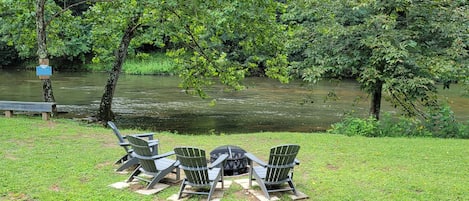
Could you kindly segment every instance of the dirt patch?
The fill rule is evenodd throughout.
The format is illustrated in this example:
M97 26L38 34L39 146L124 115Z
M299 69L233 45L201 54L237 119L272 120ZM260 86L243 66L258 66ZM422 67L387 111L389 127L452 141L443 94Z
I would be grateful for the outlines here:
M335 171L339 169L339 167L332 164L327 164L326 167L327 169Z
M237 200L254 201L258 201L258 199L253 195L246 190L239 190L241 191L237 191L233 193L233 197Z
M95 167L98 169L101 169L105 167L111 166L112 164L112 163L108 161L106 162L97 164Z
M60 187L56 184L55 184L50 187L48 188L51 190L55 192L59 192L60 191Z
M4 197L0 196L0 201L18 201L32 201L35 199L33 199L29 196L27 194L19 193L9 193Z
M49 120L50 121L41 122L43 123L38 124L38 127L47 128L55 128L57 125L57 123L53 121Z
M138 184L133 184L129 186L129 189L132 191L142 190L146 188L145 187L143 184L140 183L136 183Z
M13 160L17 160L18 158L14 155L10 153L5 153L5 159Z

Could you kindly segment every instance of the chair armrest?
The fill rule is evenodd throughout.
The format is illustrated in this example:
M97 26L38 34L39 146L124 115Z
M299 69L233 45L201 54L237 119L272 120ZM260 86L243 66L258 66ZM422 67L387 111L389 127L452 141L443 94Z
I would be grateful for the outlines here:
M153 154L158 154L159 144L159 140L150 140L148 141L148 145L149 145L151 149Z
M248 159L257 163L261 166L266 167L267 167L267 164L263 161L258 158L252 154L250 153L246 153L245 155Z
M159 140L148 140L148 145L150 146L154 146L159 144Z
M131 135L139 137L148 137L149 140L153 140L153 137L155 133L142 133L140 134L129 134Z
M175 154L175 152L173 151L169 151L171 152L162 153L164 154L156 155L151 157L153 160L167 157Z
M154 146L159 144L159 140L148 140L149 147L150 146ZM130 146L130 143L126 142L122 142L118 144L121 146Z
M160 155L148 156L143 156L139 155L134 152L131 153L132 156L140 159L147 160L155 160L167 157L175 154L174 150Z
M118 144L121 146L129 146L131 145L127 142L123 142Z
M148 140L153 140L153 137L154 133L143 133L139 134L128 134L124 136L123 137L124 140L125 138L126 140L127 136L131 135L129 136L144 137L148 137Z
M218 166L227 159L229 155L227 154L223 154L221 155L212 163L207 167L210 169L214 167L217 167Z

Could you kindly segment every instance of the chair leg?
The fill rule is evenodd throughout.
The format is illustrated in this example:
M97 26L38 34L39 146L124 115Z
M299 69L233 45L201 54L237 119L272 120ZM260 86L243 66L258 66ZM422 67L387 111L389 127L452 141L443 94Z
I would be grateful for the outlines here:
M288 183L294 194L297 195L297 192L293 183L292 180L289 180Z
M183 179L182 183L181 181L181 186L179 192L178 198L179 200L182 196L182 194L186 185L186 179Z
M213 194L216 188L217 183L218 183L216 179L215 181L213 181L209 191L207 201L210 201L211 197Z
M123 163L128 160L128 154L125 155L120 158L121 159L116 160L114 164L119 164Z
M119 172L131 167L131 166L136 165L137 165L139 161L138 162L138 158L130 158L130 159L123 163L116 171L118 171Z
M178 167L176 167L176 173L175 171L176 176L176 180L179 181L180 179L180 168Z
M257 183L258 183L264 194L267 199L270 200L270 196L266 186L262 179L256 174L258 173L253 172L255 173L253 173Z
M154 177L148 184L146 188L146 189L150 189L162 179L158 179L157 177Z
M253 168L253 161L251 160L249 160L249 187L252 187Z
M154 185L160 181L167 175L172 172L173 172L174 166L171 166L171 168L168 168L159 172L158 174L154 176L147 186L147 189L151 189Z
M224 177L222 172L220 177L222 178L220 178L222 185L222 189L224 189ZM216 185L215 184L215 186L216 186Z
M127 180L127 182L131 182L134 178L136 176L141 173L140 166L139 164L137 167L132 173Z

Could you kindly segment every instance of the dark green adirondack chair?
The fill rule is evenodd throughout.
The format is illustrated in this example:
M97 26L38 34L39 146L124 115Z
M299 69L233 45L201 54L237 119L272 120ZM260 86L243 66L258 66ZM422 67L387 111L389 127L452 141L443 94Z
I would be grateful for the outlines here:
M138 179L149 184L145 187L148 189L152 188L153 186L170 173L176 173L176 179L179 180L180 178L179 170L177 161L167 158L168 156L175 155L173 151L169 152L159 155L152 150L151 142L139 137L130 135L126 137L134 151L131 153L132 157L137 158L139 162L139 166L132 173L126 182L130 182L134 179ZM152 176L152 178L148 178L140 175L141 173Z
M116 161L115 164L121 164L121 166L115 171L122 171L138 164L138 159L131 156L132 151L134 151L130 148L130 144L126 141L127 136L122 135L117 127L112 121L108 121L107 123L110 128L112 129L118 140L118 144L124 149L126 154ZM153 149L157 155L158 151L158 147L159 141L155 139L154 138L154 133L142 133L140 134L128 134L131 135L141 137L146 137L149 141L150 139Z
M180 163L179 167L184 170L186 176L181 184L178 199L180 199L183 193L192 194L208 195L208 200L210 200L218 182L222 182L222 188L224 188L223 173L223 166L224 161L228 158L228 154L223 154L218 157L216 161L209 165L208 166L206 156L204 150L194 147L177 147L173 149L176 154L177 159ZM198 188L202 190L208 187L208 191L185 191L186 185L190 185L194 188Z
M297 192L294 185L292 180L293 176L293 170L294 166L299 164L299 161L295 158L300 148L300 145L287 144L289 145L282 145L271 148L270 153L269 160L267 164L250 153L246 153L245 155L249 160L250 167L249 178L249 186L253 186L252 185L253 176L261 188L267 199L270 199L269 193L273 192L288 191L292 190L294 194L297 195ZM288 183L289 187L285 188L281 184ZM253 166L253 161L260 165L258 166Z

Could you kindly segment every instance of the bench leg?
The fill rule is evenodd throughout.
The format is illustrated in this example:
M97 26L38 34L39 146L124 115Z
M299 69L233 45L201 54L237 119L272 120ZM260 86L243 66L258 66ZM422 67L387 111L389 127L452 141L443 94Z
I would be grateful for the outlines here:
M45 120L49 120L50 118L50 113L46 112L43 112L42 115L42 119Z
M13 113L13 111L5 111L4 114L5 112L5 117L9 118L12 117Z

